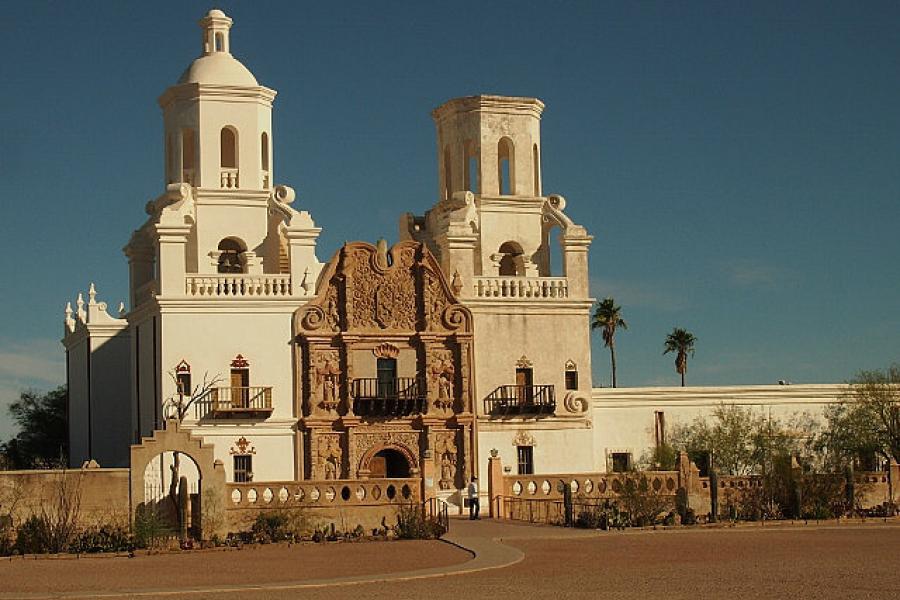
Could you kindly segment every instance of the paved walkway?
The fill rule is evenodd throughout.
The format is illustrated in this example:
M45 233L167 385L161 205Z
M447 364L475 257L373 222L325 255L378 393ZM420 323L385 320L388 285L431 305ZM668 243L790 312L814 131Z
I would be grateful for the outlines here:
M414 598L465 591L500 599L545 595L592 598L602 588L613 598L642 598L665 589L670 598L718 598L726 596L748 598L900 598L900 583L890 567L900 538L900 524L788 525L727 528L705 531L697 528L654 531L603 532L485 520L453 519L445 541L467 551L473 558L445 566L381 574L294 581L133 590L23 594L3 593L0 580L0 599L89 598L228 598L257 599L302 597L308 599L343 597L352 594L374 599ZM849 568L856 576L849 580L841 574ZM366 544L367 549L380 553L379 544ZM700 582L695 575L702 572L707 576Z

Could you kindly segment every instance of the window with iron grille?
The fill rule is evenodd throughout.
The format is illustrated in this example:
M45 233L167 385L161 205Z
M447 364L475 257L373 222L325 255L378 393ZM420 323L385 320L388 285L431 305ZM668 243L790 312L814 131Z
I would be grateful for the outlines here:
M239 483L252 481L252 455L233 455L234 473L234 482Z
M570 370L565 370L565 386L566 390L578 390L578 374L577 370Z
M611 455L611 466L613 472L626 472L631 470L632 462L632 454L629 452L613 452Z
M530 475L534 473L533 452L533 446L517 446L518 470L518 475Z

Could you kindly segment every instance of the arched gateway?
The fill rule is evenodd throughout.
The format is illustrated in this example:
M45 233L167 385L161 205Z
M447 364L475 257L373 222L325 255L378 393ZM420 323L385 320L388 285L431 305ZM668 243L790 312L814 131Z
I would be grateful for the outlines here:
M347 243L332 259L322 274L318 297L295 312L293 328L298 405L303 413L298 428L302 479L330 479L423 477L426 492L450 494L463 487L472 469L473 440L472 317L468 309L459 304L436 259L422 243L402 241L389 250L383 240L376 245L361 242Z

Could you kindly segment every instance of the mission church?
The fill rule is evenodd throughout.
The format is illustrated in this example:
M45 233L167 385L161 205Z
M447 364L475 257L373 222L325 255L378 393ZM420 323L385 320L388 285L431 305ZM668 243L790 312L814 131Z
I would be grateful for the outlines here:
M398 244L351 242L325 257L316 244L321 228L297 202L290 186L276 183L272 112L276 91L262 85L232 53L229 16L212 9L202 20L201 54L160 97L165 138L164 192L146 205L147 218L123 248L129 265L129 303L112 316L93 288L66 307L64 334L69 394L70 462L74 467L92 459L106 467L127 466L130 446L176 415L184 428L213 446L230 482L422 477L439 497L450 498L496 454L520 473L575 473L627 467L647 447L665 437L664 411L691 415L730 398L752 406L820 406L839 397L837 386L747 386L740 388L592 388L588 254L593 237L566 214L566 199L542 190L540 124L544 104L535 98L482 95L451 99L432 112L437 134L438 199L424 215L402 214ZM551 247L559 243L560 273L551 273Z

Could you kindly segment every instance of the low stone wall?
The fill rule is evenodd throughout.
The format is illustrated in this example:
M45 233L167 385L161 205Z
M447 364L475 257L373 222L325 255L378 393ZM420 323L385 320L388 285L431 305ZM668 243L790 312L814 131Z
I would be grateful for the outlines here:
M34 514L39 514L43 511L52 517L62 499L78 502L77 525L84 527L106 524L113 524L127 527L129 523L129 492L130 470L121 468L83 468L85 469L0 471L0 517L11 517L14 525L18 525Z
M568 488L577 511L579 506L595 505L605 500L616 500L621 498L626 479L646 478L651 493L660 497L661 505L674 507L678 490L683 488L688 505L699 518L712 512L712 485L709 477L700 477L698 468L682 453L675 471L647 471L627 473L576 473L524 475L504 475L499 457L492 457L489 462L488 491L492 516L536 522L560 522L564 520L564 490ZM890 472L859 472L854 474L854 493L857 508L870 509L891 501L900 503L900 466L893 464ZM727 516L731 506L739 505L746 496L762 490L764 478L754 475L744 476L719 476L717 486L718 516ZM833 488L845 489L845 477L832 474L802 474L798 471L794 477L803 484L830 483Z
M292 514L312 528L323 527L333 522L336 529L347 532L360 525L369 532L374 528L396 524L396 512L401 506L411 504L422 506L422 479L418 478L403 479L326 480L238 483L227 483L224 503L226 526L230 532L248 530L259 514L274 511L283 511Z

